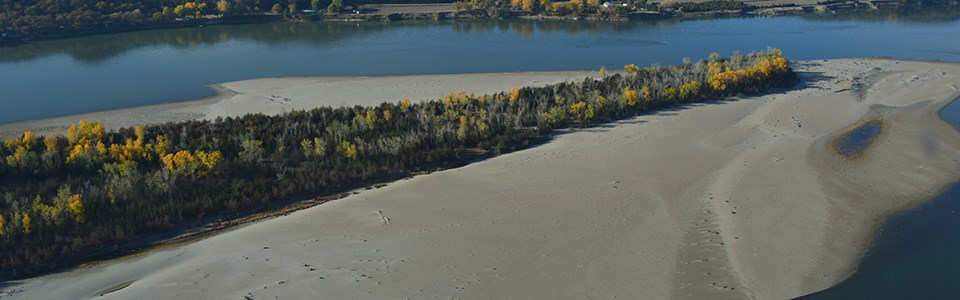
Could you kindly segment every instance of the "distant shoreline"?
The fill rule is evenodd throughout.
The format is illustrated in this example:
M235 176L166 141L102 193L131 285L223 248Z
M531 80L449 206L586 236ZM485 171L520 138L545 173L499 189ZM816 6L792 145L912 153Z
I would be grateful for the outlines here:
M745 16L772 16L818 14L832 14L840 11L873 10L881 8L902 8L925 7L914 4L903 4L886 0L854 1L832 1L818 2L810 0L798 0L778 1L759 0L742 2L749 8L730 10L719 9L706 11L686 12L666 9L658 11L637 11L619 15L565 15L557 16L509 10L499 10L494 13L483 9L463 10L454 10L452 3L440 4L390 4L368 5L369 10L363 13L313 14L280 15L267 13L219 17L210 15L197 19L125 25L107 24L90 29L76 30L62 30L30 33L0 32L0 47L11 46L37 41L71 38L94 35L112 34L137 31L227 25L235 25L277 22L384 22L412 20L488 20L492 19L563 20L616 21L685 19L703 19ZM934 6L957 6L958 2L954 1Z

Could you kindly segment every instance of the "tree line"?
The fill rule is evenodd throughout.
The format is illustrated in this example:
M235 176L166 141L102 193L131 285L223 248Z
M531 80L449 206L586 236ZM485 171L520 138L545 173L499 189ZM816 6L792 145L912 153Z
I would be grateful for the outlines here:
M90 253L114 253L154 238L173 236L188 226L199 226L214 220L235 218L312 197L334 194L367 184L434 168L463 164L472 153L497 154L527 147L548 136L554 129L592 126L668 106L744 94L760 93L796 79L786 60L777 49L764 52L689 62L668 67L625 66L624 73L538 87L520 87L498 94L476 95L460 92L424 102L402 101L371 106L324 107L272 116L253 114L237 117L189 121L107 130L102 123L79 121L63 135L38 136L30 131L0 144L0 277L24 277L75 264Z
M644 0L622 1L586 0L555 1L551 0L516 0L504 1L482 0L465 0L454 2L454 8L458 10L508 10L519 11L529 14L541 14L549 16L595 16L601 18L620 18L636 12L655 12L668 9L674 9L680 12L694 12L728 10L743 10L755 8L740 1L728 0L711 0L703 2L687 2L679 3L675 0L652 1ZM608 5L603 5L609 1Z
M344 7L344 1L340 0L135 0L74 0L70 1L52 0L0 0L0 32L8 32L26 34L38 34L58 32L75 32L110 26L120 27L141 26L174 22L178 18L190 17L197 18L207 15L222 16L253 15L269 13L278 14L294 14L303 10L312 9L317 11L326 10L337 12Z

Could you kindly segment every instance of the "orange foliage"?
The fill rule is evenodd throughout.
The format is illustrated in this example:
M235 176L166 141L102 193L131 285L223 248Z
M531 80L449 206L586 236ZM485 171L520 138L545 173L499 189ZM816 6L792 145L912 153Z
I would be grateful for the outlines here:
M759 81L772 76L777 76L785 73L789 71L788 62L786 58L781 57L782 53L779 49L772 49L770 55L761 58L752 66L738 70L721 70L721 64L715 61L708 64L708 70L709 74L708 83L713 90L720 92L727 90L731 86L737 86L752 81Z

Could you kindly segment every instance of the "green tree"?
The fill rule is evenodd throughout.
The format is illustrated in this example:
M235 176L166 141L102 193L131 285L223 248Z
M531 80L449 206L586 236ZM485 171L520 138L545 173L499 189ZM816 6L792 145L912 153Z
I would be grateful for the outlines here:
M262 141L250 139L246 139L241 142L241 146L242 150L238 154L240 160L249 163L253 163L258 162L265 156L265 151L262 145Z
M469 121L467 117L468 116L460 115L459 118L459 125L457 131L457 139L463 141L467 139L469 131Z
M115 204L119 200L125 200L134 195L134 192L142 177L138 170L136 163L131 161L125 161L118 163L113 163L105 164L103 168L100 172L105 179L105 184L107 191L107 196L111 204Z
M327 7L327 11L330 13L338 13L342 10L343 6L343 1L341 0L333 0L331 4Z

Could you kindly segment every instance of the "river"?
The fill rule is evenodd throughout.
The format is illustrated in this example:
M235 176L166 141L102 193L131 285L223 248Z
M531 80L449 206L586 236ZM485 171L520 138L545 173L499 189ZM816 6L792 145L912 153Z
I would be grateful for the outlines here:
M619 69L626 64L650 65L679 63L682 57L704 58L714 51L723 54L779 47L792 59L817 59L882 56L917 59L960 61L960 39L954 38L960 34L960 11L954 8L894 13L880 11L832 16L801 16L619 22L531 21L441 21L384 23L326 22L304 23L277 23L145 31L38 42L0 49L0 124L10 122L199 98L214 94L208 85L246 79L289 76L383 75L566 70Z
M198 98L214 94L208 84L264 77L425 74L600 69L618 69L627 64L649 65L677 63L682 57L705 58L712 52L725 53L780 47L790 58L803 60L854 57L887 57L960 62L960 10L951 8L919 11L877 11L821 16L800 16L618 22L550 21L449 21L377 23L277 23L145 31L38 42L0 50L0 123ZM953 199L960 195L960 184L922 207L896 215L885 226L876 244L862 264L860 273L840 285L811 298L847 299L870 295L882 298L928 296L936 299L956 292L951 287L958 279L960 240L960 220L956 214L960 207ZM944 118L959 125L960 105L953 105L944 111Z

